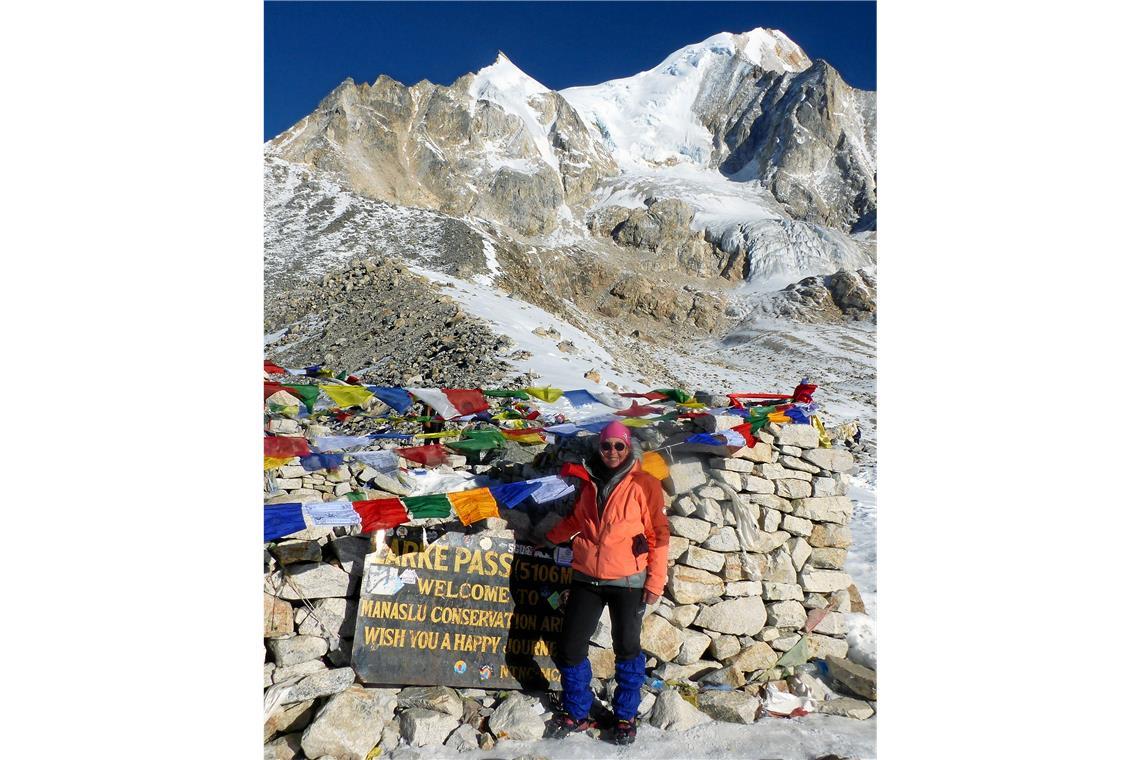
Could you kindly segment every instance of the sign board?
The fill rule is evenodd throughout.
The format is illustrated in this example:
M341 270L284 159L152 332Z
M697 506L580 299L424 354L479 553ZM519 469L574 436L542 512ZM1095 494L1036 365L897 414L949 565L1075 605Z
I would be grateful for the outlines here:
M572 575L571 569L555 563L550 553L509 539L452 532L442 534L401 526L387 540L387 547L365 558L351 665L364 683L395 685L443 685L465 687L546 689L558 683L559 675L551 658L562 624L562 612Z

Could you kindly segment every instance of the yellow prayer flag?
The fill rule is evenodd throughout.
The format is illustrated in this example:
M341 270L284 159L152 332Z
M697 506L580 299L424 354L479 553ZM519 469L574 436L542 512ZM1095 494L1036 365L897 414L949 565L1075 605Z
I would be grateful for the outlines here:
M454 511L464 525L469 525L479 520L499 516L498 504L487 487L446 494Z
M663 457L657 451L651 451L643 454L642 459L642 470L650 474L659 480L663 480L668 476L669 472L668 466Z
M628 427L647 427L655 423L643 418L627 418L622 420L622 423Z
M456 430L446 431L432 433L422 433L414 434L414 437L425 439L438 439L448 437L457 437L463 435L462 431Z
M676 406L689 408L692 409L699 409L706 408L706 405L698 401L694 400L689 400L691 401L681 402L676 404Z
M832 442L830 437L827 433L821 420L818 415L812 415L810 419L813 426L817 431L819 436L820 446L824 448L832 448Z
M373 393L363 386L349 385L319 385L320 389L340 408L345 408L362 405L375 396Z
M782 412L772 412L768 414L768 421L771 423L776 423L781 424L792 423L792 419Z
M264 465L263 470L277 469L285 465L293 457L280 457L264 456Z
M554 402L563 395L563 390L549 387L538 388L540 387L528 387L524 389L528 394L543 401L550 403Z

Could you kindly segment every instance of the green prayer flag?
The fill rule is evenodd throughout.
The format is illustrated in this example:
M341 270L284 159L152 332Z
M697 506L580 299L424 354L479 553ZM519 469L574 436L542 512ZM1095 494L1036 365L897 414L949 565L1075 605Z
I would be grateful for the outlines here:
M319 395L320 391L319 386L315 385L299 384L284 384L283 387L288 388L296 394L300 396L308 411L312 412L313 406Z
M352 491L345 494L346 498L351 502L365 500L365 493L358 491Z
M529 396L526 391L520 390L496 389L483 389L483 395L493 397L514 398L522 400L528 400Z
M499 448L505 444L505 437L498 429L480 429L467 431L462 440L449 442L444 445L448 448L466 453L470 453Z
M417 519L424 518L443 518L451 515L451 504L445 493L429 495L401 498L410 515Z
M692 397L684 391L680 389L670 388L664 388L660 389L655 389L655 393L660 393L668 397L678 403L684 403L690 401Z

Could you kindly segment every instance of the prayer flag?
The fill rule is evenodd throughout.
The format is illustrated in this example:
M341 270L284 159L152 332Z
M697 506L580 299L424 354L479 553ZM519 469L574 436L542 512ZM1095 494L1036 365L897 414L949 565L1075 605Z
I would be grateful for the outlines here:
M681 389L671 388L665 388L654 391L662 398L668 398L678 403L684 403L688 402L693 398L687 393Z
M264 510L264 541L266 542L277 539L289 534L297 532L306 528L301 503L285 503L287 504L265 505Z
M367 386L372 393L384 403L398 413L402 414L408 410L414 402L412 396L404 389L396 387Z
M370 451L354 452L344 455L350 459L361 462L370 467L380 472L385 472L397 469L399 465L397 456L394 452L387 450L380 451Z
M293 457L282 457L264 456L264 470L277 469L287 464Z
M448 454L446 450L439 444L430 444L422 446L399 448L394 450L398 455L428 467L434 467L439 465L446 461Z
M369 435L362 436L328 436L318 437L315 442L316 448L323 452L341 450L361 446L369 445L373 443L373 437Z
M499 448L503 446L505 438L498 429L479 429L467 431L463 440L450 442L446 444L448 448L465 453L471 453Z
M663 408L648 406L640 406L635 401L632 406L626 409L620 409L614 412L614 414L627 417L639 417L646 416L650 414L659 414L663 412Z
M490 487L490 493L502 508L512 509L541 488L542 484L534 481L523 481L512 483L502 484Z
M529 483L536 483L540 485L539 489L531 495L531 499L537 504L547 503L566 496L574 492L574 486L567 483L557 474L527 481Z
M563 394L562 389L548 387L526 387L526 392L532 396L545 402L552 403L558 400Z
M464 525L470 525L476 521L499 515L498 505L487 487L446 494L456 514Z
M319 387L315 385L297 384L284 384L284 388L303 402L308 410L312 411L314 405L319 395L320 391Z
M263 363L263 371L272 374L285 374L285 369L266 359Z
M545 443L545 437L542 435L541 428L527 428L518 430L504 429L501 432L506 438L520 444L538 444Z
M334 453L314 453L300 458L300 464L307 472L311 472L321 470L330 470L338 468L343 464L344 458L344 454Z
M583 389L577 389L575 390L568 390L563 392L563 396L574 406L583 406L595 403L605 403L599 401L590 391Z
M307 440L301 437L279 436L265 436L264 441L264 456L273 457L283 457L304 456L310 453L310 449Z
M524 400L528 400L529 396L527 392L522 390L492 389L488 390L484 388L483 395L492 397L513 398Z
M369 390L363 386L349 385L321 385L320 390L327 394L338 407L347 408L358 406L362 406L375 396Z
M422 496L408 497L402 499L409 513L416 519L427 518L445 518L451 515L451 504L446 494L434 494Z
M372 532L377 530L393 528L409 521L410 517L407 509L399 498L387 498L385 499L363 500L352 502L351 507L359 516L362 532Z
M303 511L309 522L313 525L323 525L342 526L360 524L361 520L359 515L353 508L352 501L315 502L303 504Z
M642 470L650 474L658 480L663 480L668 476L669 472L667 464L662 456L657 451L651 451L643 454L641 464Z

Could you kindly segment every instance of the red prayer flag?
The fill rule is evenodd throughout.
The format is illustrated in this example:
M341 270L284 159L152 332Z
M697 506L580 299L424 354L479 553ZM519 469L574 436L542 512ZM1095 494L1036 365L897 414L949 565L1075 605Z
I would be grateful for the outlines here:
M643 393L627 392L620 393L617 395L628 398L644 398L650 401L664 400L670 397L666 395L655 391Z
M371 532L383 529L389 529L408 522L410 518L406 508L399 498L387 498L385 499L362 500L351 503L353 508L360 516L362 523L362 532Z
M731 429L741 434L745 441L745 445L750 448L755 445L756 441L751 431L751 423L745 423L740 425L736 426Z
M629 409L618 410L613 413L616 415L630 417L642 417L651 414L658 414L663 411L661 408L649 406L639 406L635 401Z
M286 374L286 370L269 360L265 360L263 368L265 372L272 374Z
M489 405L480 389L458 389L442 388L441 390L461 416L471 415L489 409Z
M302 437L280 436L266 436L264 440L264 456L271 457L284 457L284 458L305 456L311 453L307 440Z
M431 444L422 446L401 448L395 449L395 454L428 467L437 466L445 462L449 454L440 444Z

